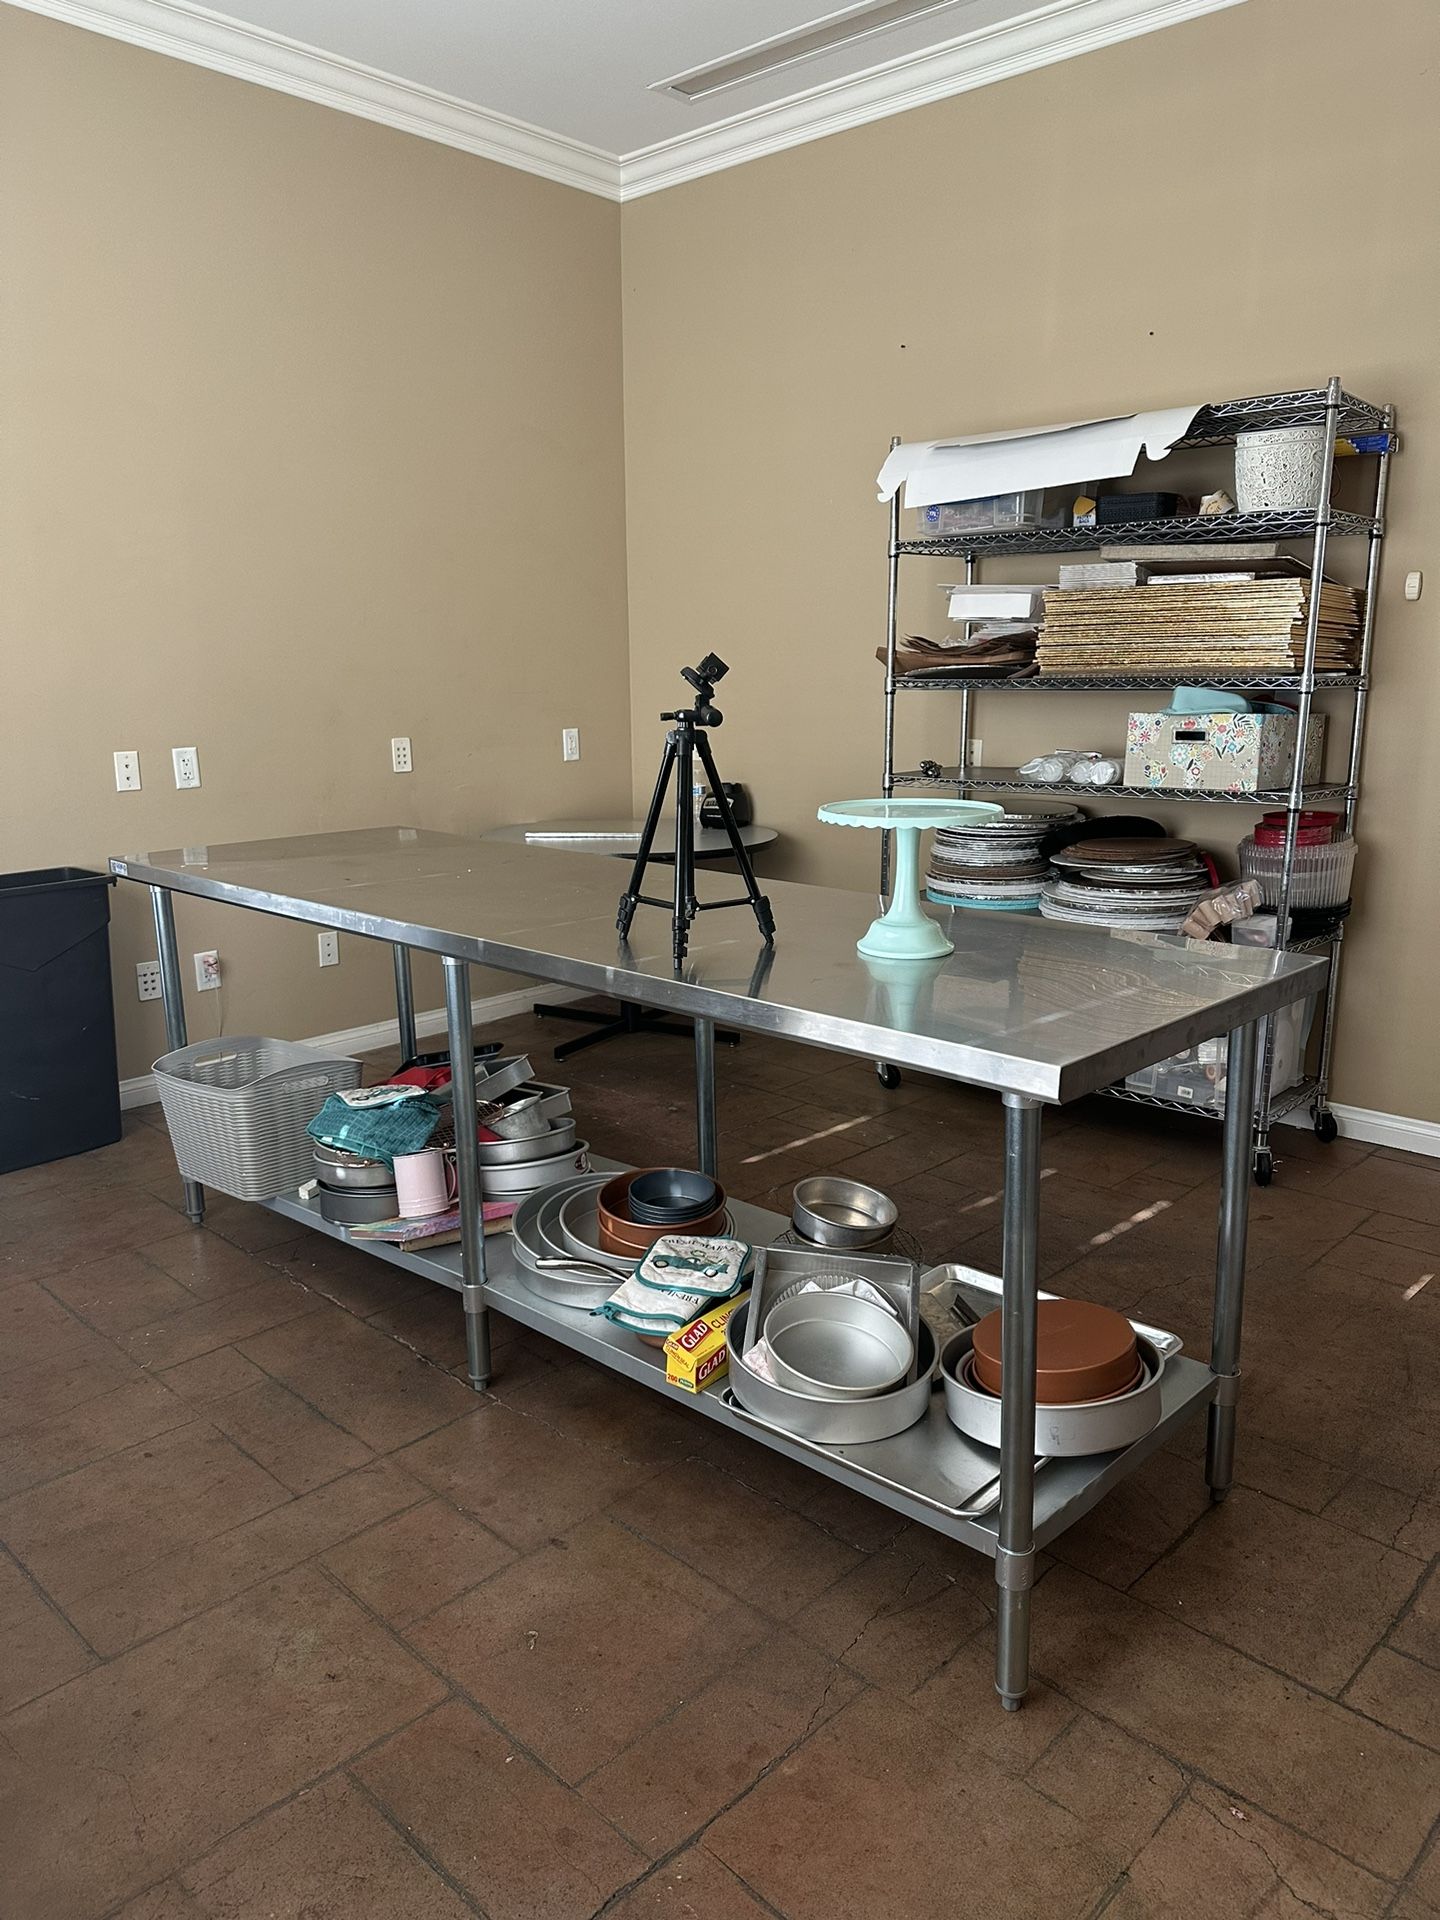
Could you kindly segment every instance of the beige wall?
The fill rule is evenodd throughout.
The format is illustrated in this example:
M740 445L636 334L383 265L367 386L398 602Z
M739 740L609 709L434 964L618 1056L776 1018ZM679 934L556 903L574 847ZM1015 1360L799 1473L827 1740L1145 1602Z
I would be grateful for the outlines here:
M887 517L870 484L892 434L917 439L1319 383L1336 370L1361 395L1395 402L1408 438L1392 486L1391 539L1380 611L1354 938L1348 941L1335 1097L1357 1105L1440 1119L1430 957L1440 943L1440 755L1434 582L1418 606L1401 599L1403 573L1426 562L1421 529L1440 523L1435 346L1440 277L1434 237L1440 139L1433 98L1440 12L1426 0L1249 0L1249 4L637 201L623 210L630 613L636 791L648 785L678 666L714 646L733 666L719 748L724 773L752 785L759 816L786 833L785 871L798 878L871 885L873 845L814 825L816 802L878 789ZM1012 764L1044 745L1121 744L1128 697L981 695L976 725L991 763ZM902 696L900 765L955 756L958 695ZM1193 806L1169 816L1217 849L1232 849L1247 814ZM928 583L902 609L911 630L939 630Z
M0 656L5 724L0 764L0 870L102 861L110 852L398 821L451 830L629 804L617 208L597 198L0 5L0 419ZM346 937L338 969L318 971L314 931L180 901L181 956L215 945L225 959L225 991L190 1000L192 1035L252 1030L301 1036L383 1018L390 1011L388 951ZM137 1003L133 962L155 951L145 894L116 889L114 943L122 1075L142 1073L164 1044L159 1005ZM204 786L177 794L169 767L172 745L198 746ZM144 790L116 795L110 754L140 749ZM391 735L413 737L415 774L389 772ZM561 765L559 731L582 724L584 759ZM420 1006L441 1004L437 970L420 968Z

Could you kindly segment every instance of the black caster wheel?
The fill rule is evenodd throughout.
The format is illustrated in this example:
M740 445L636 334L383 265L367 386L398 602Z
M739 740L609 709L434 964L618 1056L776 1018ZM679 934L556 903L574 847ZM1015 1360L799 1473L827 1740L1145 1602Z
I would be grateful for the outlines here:
M1314 1131L1318 1140L1327 1145L1335 1141L1338 1136L1338 1124L1332 1112L1327 1109L1321 1109L1314 1115Z
M1253 1175L1256 1186L1267 1187L1271 1185L1273 1177L1273 1160L1270 1151L1266 1148L1255 1155Z
M876 1066L877 1077L880 1084L886 1091L893 1091L901 1087L902 1077L899 1068L888 1062L879 1062Z

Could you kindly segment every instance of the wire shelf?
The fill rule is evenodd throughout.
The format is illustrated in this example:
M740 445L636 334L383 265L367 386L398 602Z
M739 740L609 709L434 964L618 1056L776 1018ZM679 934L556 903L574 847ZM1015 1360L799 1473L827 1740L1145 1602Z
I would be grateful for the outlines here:
M1325 388L1270 394L1211 404L1200 410L1185 437L1173 443L1173 450L1230 444L1239 432L1324 424L1328 398ZM1385 410L1342 390L1337 425L1340 435L1383 430Z
M1168 1098L1132 1089L1121 1083L1098 1090L1105 1096L1144 1106L1180 1113L1203 1120L1223 1121L1225 1115L1223 1107ZM1304 1076L1290 1087L1277 1092L1272 1098L1268 1109L1267 1125L1314 1098L1318 1084L1314 1076Z
M1198 674L1178 671L1166 676L1041 675L1024 678L984 677L930 673L896 676L896 690L1033 690L1045 692L1161 690L1173 688L1177 684L1213 689L1268 691L1300 691L1303 676L1292 674ZM1366 684L1358 674L1344 672L1316 673L1313 684L1316 689L1335 688L1361 689Z
M963 786L976 791L1022 792L1043 797L1056 793L1090 799L1113 797L1162 801L1289 808L1289 789L1238 793L1116 785L1096 786L1068 781L1044 782L1022 778L1016 768L977 768L963 771L957 767L938 767L933 773L920 769L894 774L893 784L896 788L922 786ZM1353 790L1346 784L1316 784L1307 786L1301 796L1303 806L1319 800L1346 800Z
M1011 554L1086 552L1113 545L1226 544L1245 541L1302 539L1312 537L1317 526L1314 512L1238 512L1217 516L1181 516L1087 528L985 528L937 539L901 541L892 546L891 554L954 557ZM1380 529L1374 516L1333 511L1328 525L1331 536L1369 536Z

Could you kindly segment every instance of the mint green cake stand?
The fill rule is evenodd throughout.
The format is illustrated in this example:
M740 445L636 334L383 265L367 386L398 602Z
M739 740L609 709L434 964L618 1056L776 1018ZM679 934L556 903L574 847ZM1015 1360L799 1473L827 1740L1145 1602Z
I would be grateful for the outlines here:
M825 824L887 830L895 832L894 882L888 911L874 922L856 945L860 954L874 958L904 960L940 959L953 952L953 944L922 906L920 883L920 837L923 830L957 826L1000 815L1005 809L993 803L915 797L858 799L825 804L818 809L818 819Z

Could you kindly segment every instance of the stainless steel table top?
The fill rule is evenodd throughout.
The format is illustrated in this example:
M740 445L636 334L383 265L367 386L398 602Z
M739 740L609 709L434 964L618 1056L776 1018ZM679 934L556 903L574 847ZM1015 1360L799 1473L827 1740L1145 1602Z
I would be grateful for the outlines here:
M1079 1097L1190 1044L1241 1025L1324 986L1324 959L1077 926L1022 916L933 909L956 945L948 960L921 962L868 961L854 950L875 909L868 894L782 882L767 883L778 927L773 955L762 946L748 907L700 916L683 972L671 971L669 914L641 907L627 946L614 931L620 876L591 856L395 827L140 854L110 860L111 871L144 883L439 953L632 1001L933 1072L984 1088L1062 1102ZM696 882L701 900L734 897L735 876L701 871Z
M635 860L643 827L642 819L569 820L508 824L489 829L483 836L486 841L539 846L547 850L582 852ZM703 859L731 855L730 841L723 829L700 828L694 834L695 857ZM675 835L673 812L658 823L653 852L665 860L673 855ZM742 843L750 850L768 845L778 837L776 829L752 824L738 828ZM531 841L529 835L545 836Z

